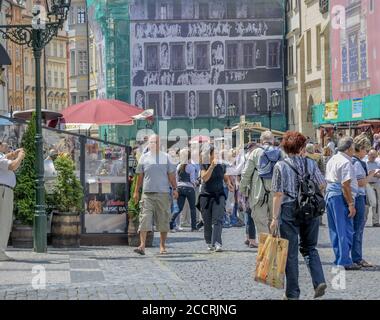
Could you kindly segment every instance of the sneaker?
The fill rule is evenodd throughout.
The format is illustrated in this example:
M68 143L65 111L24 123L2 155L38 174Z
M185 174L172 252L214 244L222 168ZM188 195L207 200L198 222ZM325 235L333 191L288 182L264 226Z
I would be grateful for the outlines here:
M362 266L355 263L352 263L354 264L348 266L344 266L345 270L350 271L354 271L359 270L363 267Z
M207 249L209 251L214 251L215 249L215 247L210 244L208 244Z
M247 240L243 243L248 246L250 245L250 241L248 240Z
M198 230L202 228L204 224L203 221L199 221L196 226L196 227Z
M327 287L326 283L323 283L319 284L315 290L314 300L315 299L321 297L324 295L327 288Z
M175 230L178 231L182 231L185 230L181 227L176 227Z
M299 300L299 298L290 298L285 295L287 294L284 294L283 297L282 301L283 300Z
M222 252L223 250L222 249L222 245L221 245L217 243L215 245L215 252Z
M373 227L379 228L377 227L380 227L380 223L375 223L374 222Z
M172 233L176 233L178 231L175 229L171 229L170 232Z

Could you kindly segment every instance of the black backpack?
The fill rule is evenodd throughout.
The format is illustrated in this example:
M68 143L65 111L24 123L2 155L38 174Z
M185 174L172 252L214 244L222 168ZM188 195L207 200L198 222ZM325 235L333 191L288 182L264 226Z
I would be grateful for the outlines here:
M299 179L298 198L295 202L296 206L295 211L297 220L300 222L312 219L323 215L325 211L326 204L323 196L317 184L312 180L309 172L308 171L307 160L308 159L304 158L305 175L300 175L296 168L289 162L285 160L284 161L296 174L297 178Z

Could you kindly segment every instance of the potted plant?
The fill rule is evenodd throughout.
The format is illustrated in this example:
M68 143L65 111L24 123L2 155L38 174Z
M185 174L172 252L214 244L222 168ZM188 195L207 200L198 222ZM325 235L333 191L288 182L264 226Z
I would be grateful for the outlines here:
M52 198L55 208L53 212L51 232L53 247L79 247L81 230L80 215L83 208L83 189L79 181L75 175L75 165L69 154L60 154L54 162L55 168L57 172L57 180L52 192Z
M15 220L13 226L11 235L12 245L17 248L33 248L33 223L36 201L36 190L35 186L36 176L35 170L36 154L35 142L36 128L36 117L34 112L22 138L21 146L25 151L25 157L19 169L16 173L17 184L14 190L14 206Z
M138 230L139 226L139 218L140 210L139 203L136 203L133 198L134 191L137 183L138 175L135 175L132 181L132 184L130 190L130 194L131 196L128 202L128 245L131 246L138 247L140 244L140 239ZM148 232L146 242L146 247L151 247L153 243L154 232ZM141 198L141 192L140 195Z

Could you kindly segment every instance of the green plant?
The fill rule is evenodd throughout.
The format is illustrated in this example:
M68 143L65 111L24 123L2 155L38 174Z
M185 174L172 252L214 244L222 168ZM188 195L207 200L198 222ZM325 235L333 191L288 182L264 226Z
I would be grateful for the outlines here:
M134 190L135 192L138 176L139 175L135 175L133 178L132 185L130 191L130 198L128 202L128 215L134 222L138 222L139 214L140 212L139 203L136 203L133 198Z
M34 112L27 128L27 129L22 138L21 146L25 151L25 157L19 169L16 174L17 182L14 193L15 212L16 220L20 221L22 224L31 225L33 224L33 220L36 202L36 190L35 186L36 176L35 170L36 154L35 144L36 126L36 117Z
M55 168L57 172L57 180L55 185L53 188L53 192L52 196L54 203L55 207L59 212L66 213L81 213L83 206L83 189L81 185L74 172L75 168L75 164L71 158L68 154L60 154L54 162Z

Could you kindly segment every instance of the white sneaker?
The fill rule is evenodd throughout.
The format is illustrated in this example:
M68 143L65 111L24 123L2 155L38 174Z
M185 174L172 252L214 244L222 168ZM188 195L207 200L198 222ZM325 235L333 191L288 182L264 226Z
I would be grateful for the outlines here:
M176 231L183 231L184 229L180 227L176 227Z
M177 232L176 229L171 229L170 232L172 233L176 233Z
M215 245L215 252L222 252L223 250L222 249L222 245L221 245L217 243Z
M207 250L210 251L214 251L215 249L215 247L210 244L207 245Z

